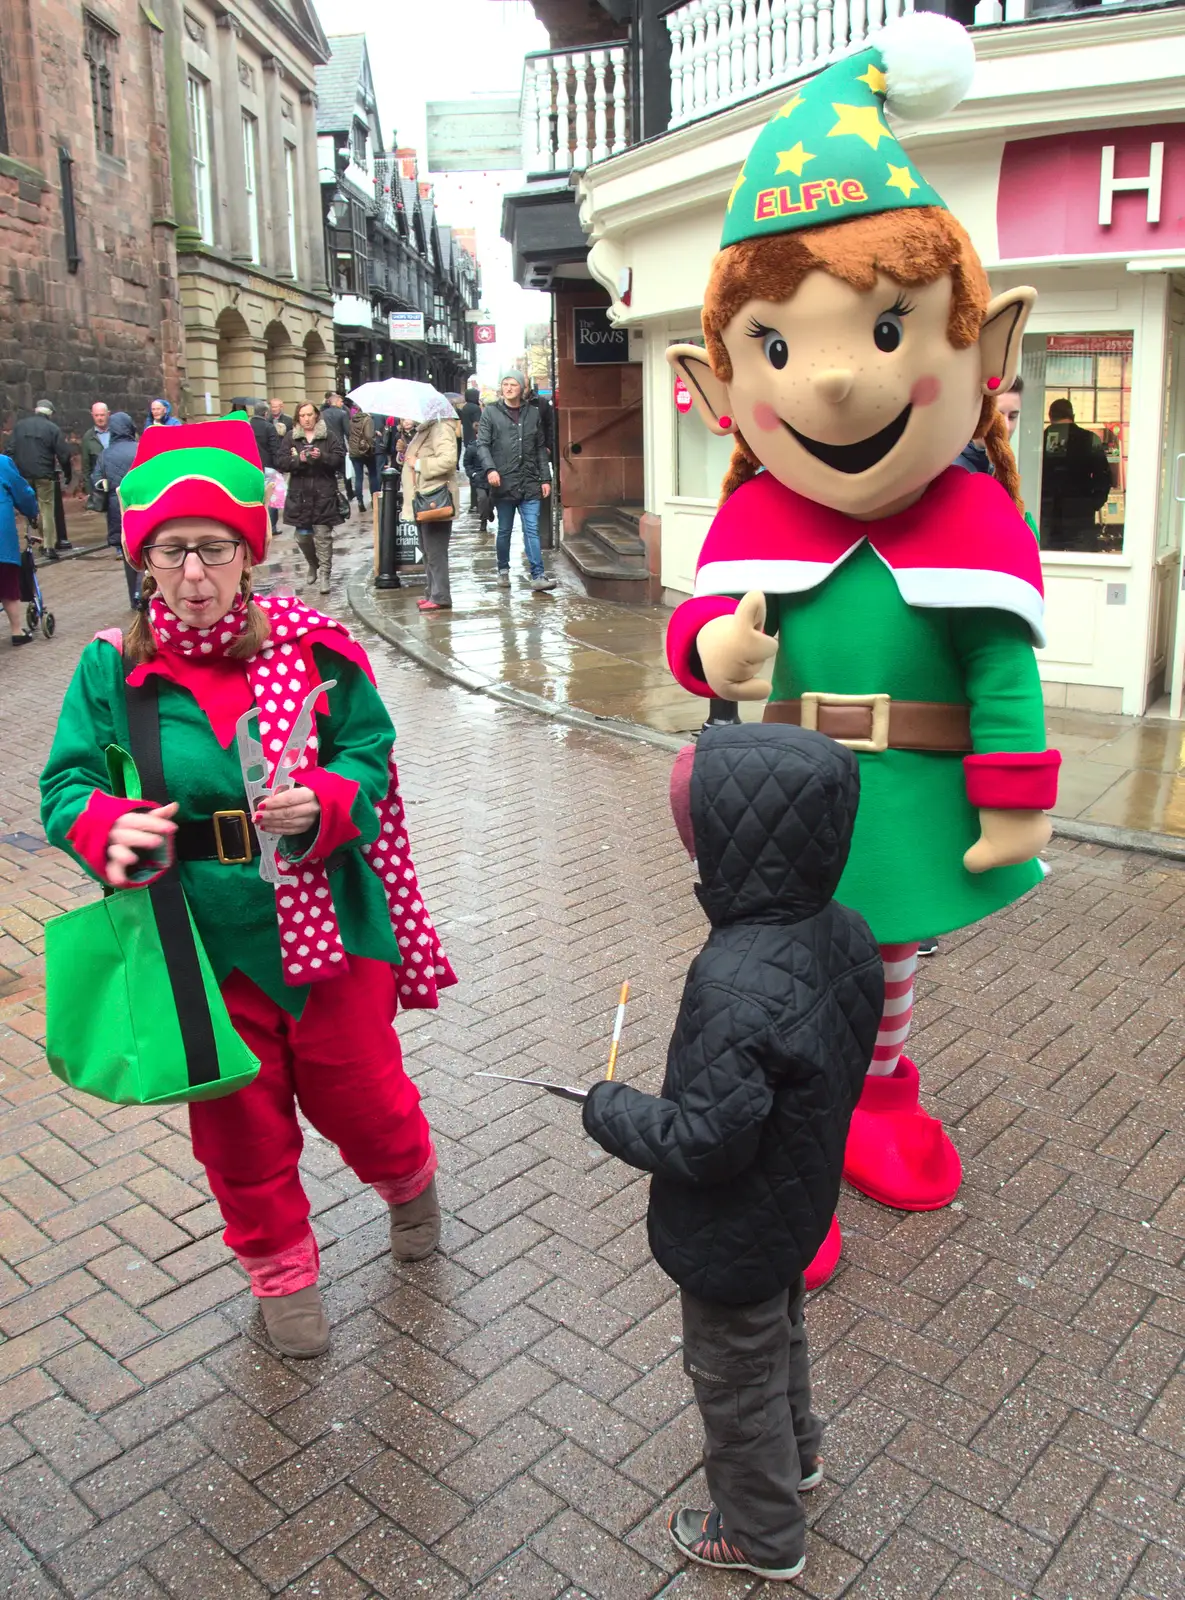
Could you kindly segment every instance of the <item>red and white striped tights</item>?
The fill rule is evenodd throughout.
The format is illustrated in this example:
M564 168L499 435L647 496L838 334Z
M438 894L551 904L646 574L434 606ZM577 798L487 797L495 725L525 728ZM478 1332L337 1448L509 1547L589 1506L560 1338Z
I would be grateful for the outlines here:
M903 1052L910 1031L914 1001L914 989L919 947L917 941L910 943L881 945L880 950L884 967L885 995L883 1012L869 1071L871 1075L887 1076L893 1073Z

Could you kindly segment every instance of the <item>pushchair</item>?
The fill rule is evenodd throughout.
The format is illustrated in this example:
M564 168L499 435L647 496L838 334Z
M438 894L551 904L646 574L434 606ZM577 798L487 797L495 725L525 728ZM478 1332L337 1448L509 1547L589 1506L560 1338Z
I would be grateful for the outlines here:
M47 609L38 579L33 550L27 541L21 560L20 587L20 598L26 602L26 627L31 634L39 629L47 639L52 638L55 630L55 615Z

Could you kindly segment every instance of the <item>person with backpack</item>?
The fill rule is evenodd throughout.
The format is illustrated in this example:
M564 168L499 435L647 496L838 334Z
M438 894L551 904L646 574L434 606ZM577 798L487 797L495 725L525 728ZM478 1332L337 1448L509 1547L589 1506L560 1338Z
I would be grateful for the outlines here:
M365 510L363 490L364 479L368 473L372 500L378 491L378 481L375 446L376 433L373 417L356 406L351 406L347 434L347 449L353 472L354 495L360 512Z

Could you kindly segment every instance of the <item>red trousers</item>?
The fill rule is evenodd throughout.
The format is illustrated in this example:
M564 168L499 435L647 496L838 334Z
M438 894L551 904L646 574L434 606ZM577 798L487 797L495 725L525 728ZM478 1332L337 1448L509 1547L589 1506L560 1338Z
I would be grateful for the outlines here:
M416 1087L406 1075L395 1030L396 978L389 964L351 954L348 974L312 986L301 1018L292 1017L238 971L222 987L233 1025L262 1063L254 1083L225 1098L189 1104L193 1152L203 1164L225 1222L224 1240L248 1271L257 1294L289 1293L317 1280L317 1257L298 1165L303 1143L296 1107L321 1134L338 1145L344 1161L390 1203L406 1203L428 1186L437 1162Z

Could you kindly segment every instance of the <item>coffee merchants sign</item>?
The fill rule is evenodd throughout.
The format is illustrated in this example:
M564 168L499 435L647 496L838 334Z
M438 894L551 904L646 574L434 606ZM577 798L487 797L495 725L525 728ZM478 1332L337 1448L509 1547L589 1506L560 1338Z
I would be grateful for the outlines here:
M604 307L573 308L573 339L574 361L575 365L629 364L629 329L613 327L608 320L607 311Z

